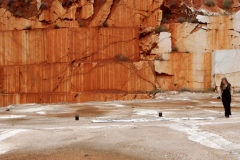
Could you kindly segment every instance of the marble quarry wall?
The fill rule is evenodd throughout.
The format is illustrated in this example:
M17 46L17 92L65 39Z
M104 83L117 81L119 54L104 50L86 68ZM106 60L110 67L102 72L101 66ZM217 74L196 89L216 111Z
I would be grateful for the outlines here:
M240 50L215 50L212 55L212 78L213 76L212 83L213 87L217 87L219 89L222 77L227 77L228 80L231 84L234 90L239 91L240 87L239 81L240 73Z
M155 80L155 75L153 61L139 61L138 33L138 29L134 28L91 28L59 29L15 31L8 31L0 32L1 36L0 44L1 52L0 62L1 80L0 82L3 98L16 97L19 103L35 103L75 101L91 100L91 96L95 95L92 100L105 100L106 93L118 95L118 99L125 96L130 97L127 93L135 94L139 92L148 92L154 90ZM10 98L9 102L13 101ZM6 102L7 100L1 101Z
M3 0L0 4L0 106L22 103L45 103L126 100L148 98L161 90L207 90L219 87L219 80L224 76L228 77L234 88L240 87L237 81L239 72L237 60L239 56L240 40L240 19L239 2L234 0L228 3L224 0L215 0L213 5L209 6L206 1L188 0L70 0L39 0L19 1L15 0L7 1Z

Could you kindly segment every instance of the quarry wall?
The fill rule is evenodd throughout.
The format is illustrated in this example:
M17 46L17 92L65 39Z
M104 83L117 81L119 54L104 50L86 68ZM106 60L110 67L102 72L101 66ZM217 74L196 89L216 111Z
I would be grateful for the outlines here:
M155 0L80 0L76 1L56 0L37 1L33 0L20 2L22 1L2 1L0 11L0 106L22 103L45 103L126 100L148 98L161 90L208 90L219 86L219 80L224 76L228 76L236 89L240 86L237 82L239 69L233 72L231 67L223 72L217 72L216 66L229 66L234 58L238 56L240 45L240 13L238 9L240 5L238 1L231 1L230 6L224 6L224 0L214 1L214 5L210 6L206 5L205 1ZM226 61L218 61L222 56L231 57Z

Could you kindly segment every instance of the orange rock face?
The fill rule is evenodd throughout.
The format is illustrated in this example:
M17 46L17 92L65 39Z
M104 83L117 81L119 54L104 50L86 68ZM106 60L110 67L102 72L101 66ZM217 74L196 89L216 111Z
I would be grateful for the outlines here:
M91 1L87 0L75 1L62 1L56 0L52 1L48 0L40 3L36 1L32 1L28 4L24 4L19 2L3 3L0 9L0 30L19 30L41 28L50 28L55 27L59 28L66 27L94 27L99 26L132 27L145 27L152 26L156 27L160 24L162 16L162 12L159 7L163 4L162 0L156 0L152 2L152 0L141 1L137 0L118 0L116 1L112 0L100 1L102 0Z
M162 5L162 0L151 1L147 0L146 1L132 0L122 0L115 6L115 11L110 14L108 19L107 22L108 22L110 26L119 26L124 27L122 26L133 27L137 26L139 27L158 26L160 23L162 15L162 13L160 9L161 3Z
M212 54L215 50L228 50L239 49L239 36L240 29L239 25L240 15L238 11L240 4L235 0L228 4L223 0L213 0L214 5L207 5L204 0L199 1L195 0L143 0L82 0L76 1L56 0L34 1L25 2L15 1L3 1L0 8L0 106L18 103L48 103L119 100L125 100L139 98L149 98L148 94L158 89L171 90L181 90L185 89L198 90L205 90L213 87L214 82L212 68L213 61ZM224 75L216 74L217 80Z
M8 31L2 32L0 45L1 51L1 68L0 72L3 78L1 81L1 90L4 94L3 99L3 105L11 103L28 103L32 102L45 103L63 101L72 102L92 100L113 100L111 93L118 99L131 99L140 93L153 90L155 85L155 75L153 62L149 61L139 61L138 32L138 28L74 28L70 29L59 29L37 30L15 31ZM147 96L138 96L142 98Z
M10 31L0 32L1 36L0 40L1 52L0 56L1 58L0 64L8 66L9 65L25 65L45 63L58 63L62 62L69 63L79 63L82 61L95 61L102 60L115 59L117 55L121 56L127 60L135 61L139 60L138 35L138 28L72 28L70 29L59 29L37 30L15 31Z

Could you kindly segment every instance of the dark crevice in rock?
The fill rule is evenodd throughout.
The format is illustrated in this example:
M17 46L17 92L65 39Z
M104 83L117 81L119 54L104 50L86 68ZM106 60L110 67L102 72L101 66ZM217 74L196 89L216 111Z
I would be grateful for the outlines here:
M155 72L156 76L159 77L164 77L171 76L169 77L174 76L174 75L169 74L165 73L161 73Z
M48 25L52 23L50 21L46 21L45 19L41 21L38 21L44 24L42 25Z
M113 0L113 4L111 6L110 11L105 21L106 23L109 18L110 16L111 18L111 14L115 12L114 11L117 7L120 1L121 0Z
M72 6L73 4L79 2L76 0L62 0L62 2L61 2L63 7L66 8L68 8Z
M146 50L148 51L143 51L143 50L140 46L140 51L142 51L141 54L145 56L146 56L150 55L152 50L157 47L157 42L155 42L151 45L150 49Z
M73 21L73 19L67 18L63 18L60 20L65 21Z
M166 2L166 0L165 1L161 6L160 9L162 10L163 14L162 19L162 23L181 23L185 22L194 23L199 23L199 22L196 17L198 16L196 15L203 15L204 13L200 11L190 9L185 3L179 3L175 2L171 3L170 2Z
M147 36L152 34L153 32L154 31L150 31L148 32L141 32L139 35L139 39L141 39Z

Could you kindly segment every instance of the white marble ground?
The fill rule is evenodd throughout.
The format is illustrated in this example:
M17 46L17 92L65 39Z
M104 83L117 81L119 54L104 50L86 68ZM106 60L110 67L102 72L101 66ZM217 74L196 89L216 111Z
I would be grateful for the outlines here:
M213 93L184 93L172 95L163 93L164 94L158 94L156 99L148 100L104 102L106 103L97 102L73 104L41 104L15 105L9 112L5 111L7 107L0 108L0 157L10 155L17 152L25 152L43 150L55 149L73 144L78 143L80 147L85 147L97 150L108 150L142 159L217 159L240 159L240 137L239 133L240 111L240 95L233 96L233 115L228 119L224 117L222 105L220 100L216 99L217 94ZM106 111L105 113L91 116L80 116L79 122L74 120L75 110L84 109L89 107ZM59 117L58 115L73 113L72 115ZM159 111L163 113L163 117L158 116Z

